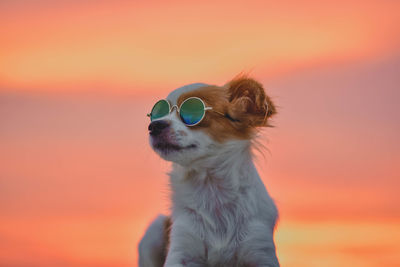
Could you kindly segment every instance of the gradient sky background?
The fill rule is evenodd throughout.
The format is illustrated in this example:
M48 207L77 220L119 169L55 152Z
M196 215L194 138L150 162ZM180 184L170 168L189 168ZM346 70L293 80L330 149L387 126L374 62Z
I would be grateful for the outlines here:
M2 0L0 4L0 266L136 266L137 258L136 246L148 224L159 212L168 213L168 191L166 173L170 166L151 151L147 142L147 113L155 101L166 96L172 89L191 82L224 83L243 70L261 81L279 108L274 127L262 133L269 152L258 158L257 165L265 184L278 205L281 216L276 234L277 250L282 266L310 267L325 266L400 266L400 260L400 122L398 99L400 95L400 1L337 1L330 3L319 1L204 1L197 3L186 1L92 1Z

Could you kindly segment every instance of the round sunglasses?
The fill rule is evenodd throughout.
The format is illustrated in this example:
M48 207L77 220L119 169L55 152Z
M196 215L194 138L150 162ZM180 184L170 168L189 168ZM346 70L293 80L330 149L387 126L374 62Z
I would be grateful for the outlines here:
M171 106L171 104L166 100L159 100L153 107L150 114L146 115L150 117L151 121L161 118L171 113L174 108L176 108L183 123L188 126L194 126L200 123L204 119L206 109L211 111L212 107L206 107L202 99L195 97L189 97L181 103L179 107L176 105Z

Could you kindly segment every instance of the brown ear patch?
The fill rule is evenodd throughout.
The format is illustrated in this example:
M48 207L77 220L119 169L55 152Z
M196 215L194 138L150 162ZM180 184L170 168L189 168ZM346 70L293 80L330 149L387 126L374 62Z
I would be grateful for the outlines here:
M245 76L241 76L236 78L227 84L228 89L230 106L228 111L230 116L246 124L251 127L261 127L269 126L266 120L276 113L275 107L270 98L265 93L263 86L259 82Z
M217 86L207 86L191 91L185 93L180 96L177 101L178 106L186 99L190 97L199 97L204 101L207 107L212 107L212 110L207 110L206 114L202 121L197 125L190 128L193 130L201 130L206 132L215 140L221 142L234 139L251 139L254 135L255 131L257 127L265 127L270 126L266 120L276 113L274 105L265 93L261 84L252 79L241 77L231 81L226 85L221 87Z

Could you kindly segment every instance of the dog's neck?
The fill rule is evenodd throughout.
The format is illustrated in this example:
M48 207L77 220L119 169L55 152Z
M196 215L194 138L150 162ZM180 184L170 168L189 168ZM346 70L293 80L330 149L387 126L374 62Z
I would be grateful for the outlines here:
M196 217L205 232L200 235L205 235L206 232L217 234L217 233L234 238L238 237L237 231L241 222L257 213L257 194L255 191L258 186L259 178L257 171L252 161L251 150L251 146L249 141L236 141L230 145L224 145L224 149L220 150L218 154L212 155L197 162L194 165L185 167L175 164L170 175L170 184L172 192L172 217L177 216L179 214L191 214ZM235 227L232 226L235 221Z
M213 183L228 186L230 190L239 190L240 187L245 186L252 181L256 171L252 160L251 143L247 140L242 141L237 141L226 144L217 149L218 153L206 156L187 166L182 166L177 164L173 164L173 169L170 174L171 180L171 184L182 183L190 184L197 186L206 183Z

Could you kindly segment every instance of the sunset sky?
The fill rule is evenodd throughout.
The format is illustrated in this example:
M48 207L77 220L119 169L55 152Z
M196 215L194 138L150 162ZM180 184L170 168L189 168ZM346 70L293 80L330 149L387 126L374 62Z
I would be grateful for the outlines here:
M159 213L168 213L168 163L161 160L149 149L147 131L148 119L145 115L156 100L164 97L174 88L193 82L223 84L240 72L248 73L263 84L279 109L272 128L262 132L262 143L269 149L257 158L257 167L266 186L280 210L280 220L276 233L277 251L282 267L357 266L400 266L400 114L398 100L400 96L400 1L250 1L92 1L2 0L0 4L0 266L137 266L137 244L150 221Z

